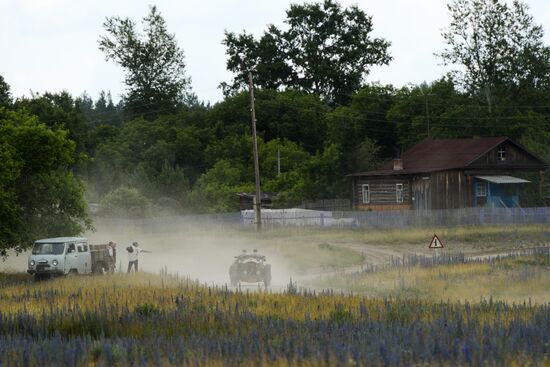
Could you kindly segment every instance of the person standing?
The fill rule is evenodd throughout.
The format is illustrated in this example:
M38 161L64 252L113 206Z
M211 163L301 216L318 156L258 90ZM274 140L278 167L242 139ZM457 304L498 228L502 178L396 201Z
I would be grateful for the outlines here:
M130 273L133 266L135 272L138 272L138 264L139 254L140 252L147 253L151 253L151 251L143 250L139 248L139 246L138 242L133 242L132 246L127 247L128 255L128 262L129 260L128 266L127 273Z
M112 241L111 240L108 244L108 251L110 258L109 269L109 273L113 274L115 270L116 266L116 242Z

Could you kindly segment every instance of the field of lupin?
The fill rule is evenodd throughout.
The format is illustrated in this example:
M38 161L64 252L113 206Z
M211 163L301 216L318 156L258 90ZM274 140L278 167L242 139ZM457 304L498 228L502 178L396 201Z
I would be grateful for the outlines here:
M333 366L470 365L539 365L549 363L550 341L550 304L496 302L489 298L473 303L446 301L435 302L416 298L375 298L332 291L302 290L290 281L286 291L277 293L201 285L194 281L162 273L156 274L141 273L133 276L74 277L34 283L22 274L0 274L0 366L71 366L75 365L100 366L172 366L184 365L207 366L227 365L242 366L275 365Z

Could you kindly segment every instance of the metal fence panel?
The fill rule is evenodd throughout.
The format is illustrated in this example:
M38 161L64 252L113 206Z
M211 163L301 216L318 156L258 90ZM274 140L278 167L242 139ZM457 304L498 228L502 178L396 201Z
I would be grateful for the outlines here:
M539 207L535 208L469 208L448 210L412 211L312 211L301 216L289 211L287 216L284 211L276 217L262 217L262 224L264 228L290 227L307 227L385 229L424 227L471 226L498 225L527 224L550 224L550 207ZM149 228L158 230L164 228L171 228L175 225L210 228L252 228L253 221L241 212L228 213L173 216L136 219L118 219L98 217L94 218L98 224L111 222L115 220L119 225L129 224L138 225L143 228Z

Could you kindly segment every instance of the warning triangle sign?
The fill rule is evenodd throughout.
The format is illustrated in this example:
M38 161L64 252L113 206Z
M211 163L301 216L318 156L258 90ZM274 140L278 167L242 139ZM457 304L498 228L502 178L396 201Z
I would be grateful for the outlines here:
M435 233L428 247L431 249L445 248L443 244L437 236Z

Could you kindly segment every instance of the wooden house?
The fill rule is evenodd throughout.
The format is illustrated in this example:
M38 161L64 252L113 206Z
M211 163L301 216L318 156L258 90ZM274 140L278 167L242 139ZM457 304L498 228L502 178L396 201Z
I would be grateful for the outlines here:
M519 185L531 182L513 174L532 172L539 173L539 180L543 180L542 171L548 166L543 160L507 137L491 137L487 138L424 140L402 154L400 158L386 163L378 170L351 174L353 189L352 201L355 208L363 210L448 209L482 206L505 207L519 207Z

